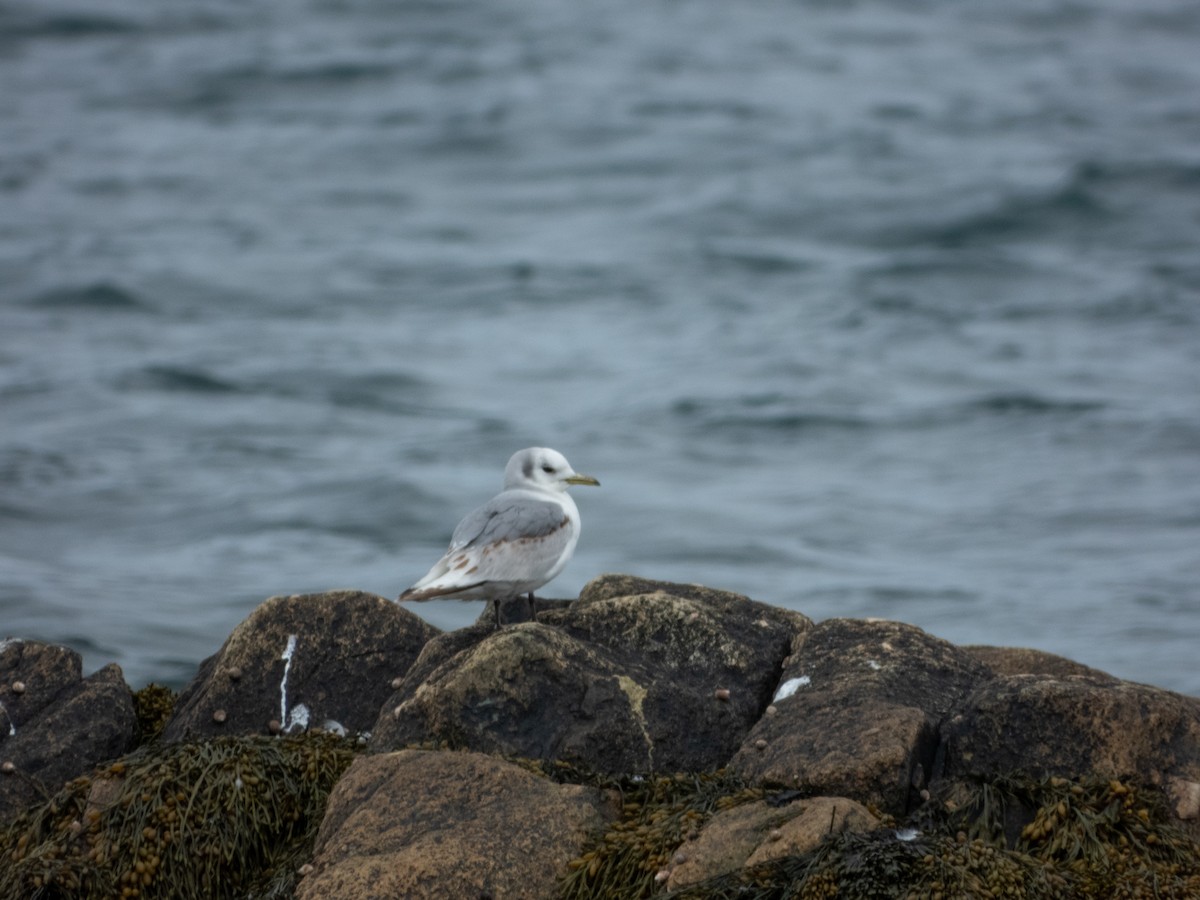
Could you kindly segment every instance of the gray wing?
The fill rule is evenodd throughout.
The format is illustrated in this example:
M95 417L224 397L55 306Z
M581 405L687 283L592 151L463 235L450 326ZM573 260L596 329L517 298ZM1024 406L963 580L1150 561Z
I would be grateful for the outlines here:
M564 509L556 503L529 499L519 495L513 496L502 493L468 515L458 524L452 535L449 552L469 547L528 538L541 538L566 529L568 522Z
M536 580L551 571L570 543L572 532L570 521L564 509L555 503L501 495L465 518L455 530L448 556L466 555L474 568L471 576L481 581L511 581Z
M424 577L400 595L400 599L419 601L442 596L472 598L488 596L489 584L496 591L527 590L545 583L565 561L578 532L577 522L573 522L562 505L539 499L524 492L512 491L501 494L463 519L455 529L449 549Z

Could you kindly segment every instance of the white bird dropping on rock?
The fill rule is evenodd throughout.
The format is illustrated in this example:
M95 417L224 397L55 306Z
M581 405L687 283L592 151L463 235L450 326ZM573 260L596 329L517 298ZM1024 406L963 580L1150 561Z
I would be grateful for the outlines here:
M495 600L498 625L500 602L532 593L558 575L572 556L580 534L579 510L567 491L569 485L600 485L595 478L575 472L564 456L553 449L533 447L516 452L506 466L502 492L464 518L454 530L448 550L425 576L399 596L400 602L438 599Z
M805 675L794 678L788 680L778 687L772 702L776 703L792 696L798 690L811 684L811 680L809 676Z

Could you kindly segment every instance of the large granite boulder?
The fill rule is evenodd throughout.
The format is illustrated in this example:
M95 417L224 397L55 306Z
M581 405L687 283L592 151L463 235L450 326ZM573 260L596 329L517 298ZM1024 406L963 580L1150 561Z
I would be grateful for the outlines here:
M388 750L428 741L495 754L552 759L582 759L604 771L644 771L651 766L654 748L641 717L641 687L617 671L605 656L556 629L534 622L508 626L450 658L425 681L401 685L399 702L385 709L373 731L372 750Z
M4 821L24 807L61 788L67 781L90 770L93 766L127 752L133 744L136 722L132 696L119 666L111 664L83 679L81 656L68 648L33 641L9 639L0 642L0 821Z
M392 681L405 674L424 644L439 631L399 605L376 595L355 591L336 591L321 594L280 596L266 600L232 632L219 651L202 663L197 674L179 696L174 714L163 733L166 741L234 734L294 733L312 728L358 733L371 728L383 703L393 691Z
M595 788L559 784L507 761L478 753L407 751L358 758L334 788L318 836L312 870L297 887L296 900L391 898L557 897L557 881L591 836L615 816L618 806Z
M1018 773L1032 778L1094 776L1130 779L1164 788L1177 818L1188 822L1200 816L1200 699L1149 686L1086 675L1014 675L995 678L979 685L943 725L936 777L951 780L983 780Z
M992 677L991 671L965 651L916 627L888 621L836 619L825 621L798 635L769 708L747 736L731 762L732 768L750 780L783 785L817 793L852 797L898 815L921 802L920 793L932 774L941 723L978 684Z
M722 591L622 577L605 577L590 584L575 604L538 613L537 620L490 631L481 627L431 641L373 728L372 749L383 751L431 740L480 751L543 758L569 758L599 771L619 773L712 769L725 763L768 703L782 662L796 637L811 625L806 617Z

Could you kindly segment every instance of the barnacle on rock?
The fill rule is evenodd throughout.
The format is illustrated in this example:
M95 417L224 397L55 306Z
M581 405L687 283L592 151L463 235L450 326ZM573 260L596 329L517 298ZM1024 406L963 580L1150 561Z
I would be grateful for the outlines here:
M150 744L89 776L76 778L50 800L31 808L0 831L0 900L39 900L43 898L223 898L292 896L299 859L309 854L329 791L353 758L355 742L328 734L314 733L293 737L227 737L192 743Z

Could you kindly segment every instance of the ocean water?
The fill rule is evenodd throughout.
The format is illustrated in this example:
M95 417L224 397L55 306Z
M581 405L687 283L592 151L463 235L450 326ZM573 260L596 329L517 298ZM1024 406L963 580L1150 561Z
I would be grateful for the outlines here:
M0 0L0 633L65 643L83 652L88 670L117 660L131 683L182 683L264 597L350 586L394 597L438 557L459 517L497 490L507 456L528 444L552 445L604 486L575 490L585 527L575 560L543 594L572 597L591 576L616 571L727 588L816 617L873 616L909 621L951 641L1040 647L1132 679L1200 695L1200 7L1190 0L955 2L626 0L580 5L530 0L444 1ZM442 628L471 622L482 605L446 602L416 608Z

